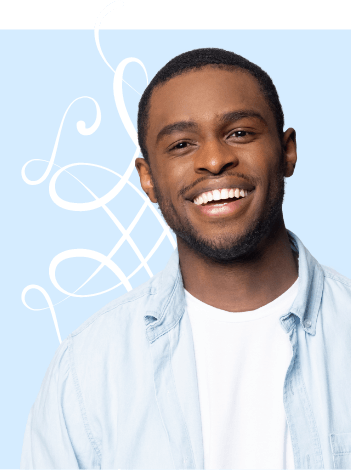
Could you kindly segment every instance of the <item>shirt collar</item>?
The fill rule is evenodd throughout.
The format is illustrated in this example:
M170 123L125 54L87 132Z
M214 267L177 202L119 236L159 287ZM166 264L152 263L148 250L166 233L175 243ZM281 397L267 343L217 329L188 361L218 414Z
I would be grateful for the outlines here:
M151 284L150 294L147 301L146 310L144 317L146 328L147 337L151 343L174 327L178 323L184 312L185 306L185 296L183 283L179 263L179 256L177 248L172 254L164 270L159 273L150 280Z
M299 256L299 268L298 272L299 278L299 288L298 293L293 303L289 313L280 317L280 321L287 333L293 325L294 321L291 314L296 315L299 319L304 330L308 333L314 336L316 333L316 325L322 297L324 277L322 267L306 248L301 241L295 234L288 230L290 237Z
M171 256L165 269L150 280L151 286L146 303L146 311L144 317L147 336L151 343L177 325L185 310L185 295L179 263L179 256L177 248ZM287 232L299 256L299 290L294 302L288 313L280 317L280 321L285 331L289 332L295 323L292 313L298 317L304 330L311 335L316 335L316 324L323 291L323 271L320 265L304 246L298 237L290 231Z

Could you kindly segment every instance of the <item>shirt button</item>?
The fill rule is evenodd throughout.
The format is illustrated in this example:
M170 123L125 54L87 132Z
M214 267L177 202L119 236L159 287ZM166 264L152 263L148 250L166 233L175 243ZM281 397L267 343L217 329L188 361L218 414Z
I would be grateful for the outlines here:
M306 320L304 323L304 327L306 328L310 328L312 324L310 320Z

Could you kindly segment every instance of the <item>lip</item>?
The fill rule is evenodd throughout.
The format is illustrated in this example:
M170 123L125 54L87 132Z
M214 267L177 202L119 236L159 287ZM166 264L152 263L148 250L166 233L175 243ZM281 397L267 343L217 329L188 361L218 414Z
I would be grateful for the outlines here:
M236 188L246 190L252 192L256 187L245 181L226 178L225 180L213 181L213 183L207 182L206 186L198 187L193 189L193 191L189 193L185 198L193 202L195 198L206 192L215 190Z
M238 199L234 201L228 202L226 203L224 199L222 204L219 203L215 204L197 205L193 204L195 209L200 211L203 215L213 217L218 217L229 216L240 210L242 206L246 204L248 198L250 203L250 197L253 191L246 196L246 197Z

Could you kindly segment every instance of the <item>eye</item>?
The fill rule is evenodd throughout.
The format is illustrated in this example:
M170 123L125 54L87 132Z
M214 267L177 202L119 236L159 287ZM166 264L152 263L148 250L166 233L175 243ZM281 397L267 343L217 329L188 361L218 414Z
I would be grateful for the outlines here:
M246 132L248 131L239 130L237 131L236 131L230 134L229 137L233 136L234 134L237 137L242 138L247 136L253 133Z
M172 150L175 149L177 150L181 150L186 148L189 143L190 142L182 141L180 142L179 142L168 150Z

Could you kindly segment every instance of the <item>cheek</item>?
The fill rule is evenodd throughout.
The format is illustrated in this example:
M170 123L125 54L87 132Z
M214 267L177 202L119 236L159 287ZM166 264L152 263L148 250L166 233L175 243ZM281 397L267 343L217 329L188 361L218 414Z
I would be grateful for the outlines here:
M272 179L276 179L277 174L279 174L282 170L282 163L281 148L276 145L267 139L267 141L253 152L250 155L247 160L250 166L251 174L256 177L263 182L263 185L267 187Z
M178 198L179 192L193 181L193 167L189 165L185 165L179 159L177 160L175 159L174 161L161 165L158 172L160 180L162 180L162 186L164 189L165 193L170 195L172 199Z
M175 196L177 193L176 181L177 181L176 177L172 168L169 167L169 165L164 164L160 163L155 165L152 169L152 176L156 192L156 196L159 200L161 197L164 202L169 201L174 202Z

